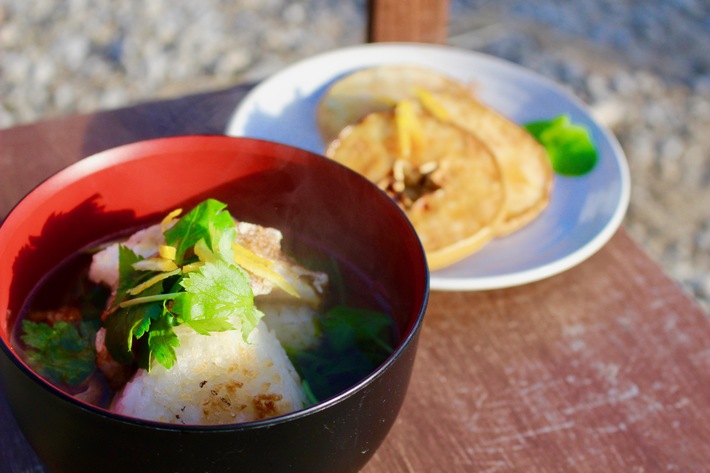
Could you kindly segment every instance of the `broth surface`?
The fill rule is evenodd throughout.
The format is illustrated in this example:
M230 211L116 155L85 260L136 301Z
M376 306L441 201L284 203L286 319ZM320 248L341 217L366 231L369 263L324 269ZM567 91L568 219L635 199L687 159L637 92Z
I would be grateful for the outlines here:
M310 269L327 273L330 281L326 299L318 319L324 329L320 342L315 348L299 352L286 352L314 398L318 402L335 395L353 385L373 371L389 356L399 337L396 327L389 315L389 309L375 282L367 278L351 265L337 259L327 252L299 240L290 242L290 249L297 248L304 257L299 263ZM110 290L89 280L88 271L94 253L99 246L93 246L69 257L43 278L33 290L25 303L13 328L13 346L23 358L43 378L70 395L101 408L108 408L119 390L112 388L100 369L96 368L94 351L94 366L89 375L77 383L59 379L47 367L51 362L38 356L37 350L23 341L24 332L23 327L26 322L45 324L56 328L59 321L69 323L93 348L97 331L101 326L101 316L111 296ZM344 346L338 335L340 329L329 332L327 328L344 309L351 318L354 313L366 318L370 313L386 314L389 321L385 337L376 347L355 343ZM116 236L109 241L119 241L123 239ZM254 303L259 307L259 296Z

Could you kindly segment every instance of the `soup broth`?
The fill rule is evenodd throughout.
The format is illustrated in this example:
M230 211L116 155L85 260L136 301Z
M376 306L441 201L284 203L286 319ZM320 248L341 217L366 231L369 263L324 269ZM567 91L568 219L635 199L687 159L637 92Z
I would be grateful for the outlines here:
M109 378L97 366L96 337L113 293L103 285L92 282L88 276L93 254L102 247L100 243L71 256L42 279L27 299L13 329L13 346L39 375L68 394L100 408L109 408L124 384ZM305 241L289 241L289 251L296 247L304 257L299 263L307 268L328 273L329 289L316 318L319 343L302 350L284 346L289 358L300 376L311 405L333 396L353 385L377 368L391 353L399 336L390 316L388 307L374 282L348 263L338 260L331 254ZM137 362L128 367L130 376L138 369ZM254 300L257 309L261 302L258 295Z

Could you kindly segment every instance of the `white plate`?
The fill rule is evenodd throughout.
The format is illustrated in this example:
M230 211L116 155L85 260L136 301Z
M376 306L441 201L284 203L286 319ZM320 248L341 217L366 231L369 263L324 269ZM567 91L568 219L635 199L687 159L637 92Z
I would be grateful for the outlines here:
M582 103L547 79L512 63L478 53L444 46L384 43L358 46L318 55L290 66L261 83L242 102L230 121L226 133L235 136L247 136L280 142L323 154L325 146L316 127L316 108L321 96L333 81L352 71L372 65L400 63L419 65L438 70L467 83L474 83L482 100L518 123L549 119L561 114L568 114L574 122L585 125L590 131L599 153L599 160L592 172L580 177L556 177L550 205L537 219L514 234L491 242L477 253L451 266L431 273L431 288L441 290L482 290L516 286L555 275L584 261L608 241L620 225L628 206L630 191L629 170L623 151L611 133L595 122Z

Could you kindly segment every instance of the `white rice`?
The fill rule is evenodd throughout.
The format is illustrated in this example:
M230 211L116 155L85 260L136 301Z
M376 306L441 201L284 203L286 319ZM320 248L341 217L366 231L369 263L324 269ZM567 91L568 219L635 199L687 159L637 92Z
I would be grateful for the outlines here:
M304 407L305 399L299 377L278 340L262 321L249 336L248 343L244 343L240 329L217 333L208 336L201 335L184 326L175 327L181 343L176 349L177 362L169 371L156 363L150 373L140 369L117 398L112 407L113 412L134 417L170 423L199 424L222 424L254 421L285 414Z
M315 347L319 340L316 322L317 312L305 303L264 302L258 301L258 307L265 315L263 320L285 348L289 350L300 351Z

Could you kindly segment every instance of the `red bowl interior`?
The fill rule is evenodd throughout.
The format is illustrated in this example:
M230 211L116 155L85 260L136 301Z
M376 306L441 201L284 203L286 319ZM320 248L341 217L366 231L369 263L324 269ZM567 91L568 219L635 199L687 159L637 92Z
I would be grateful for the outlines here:
M129 228L154 222L168 211L178 207L187 208L208 197L224 201L234 217L279 228L295 252L302 246L323 248L368 277L388 304L403 341L421 321L428 291L428 274L422 249L414 231L400 210L378 189L360 176L329 160L305 151L265 141L213 136L192 136L140 142L100 153L77 163L42 183L15 207L0 228L0 345L17 363L9 338L14 321L29 293L43 276L68 256L93 242Z

